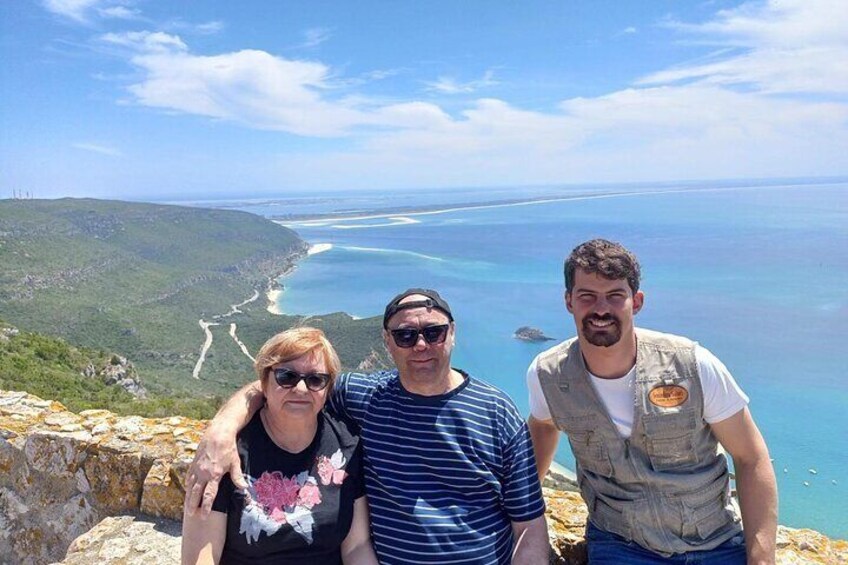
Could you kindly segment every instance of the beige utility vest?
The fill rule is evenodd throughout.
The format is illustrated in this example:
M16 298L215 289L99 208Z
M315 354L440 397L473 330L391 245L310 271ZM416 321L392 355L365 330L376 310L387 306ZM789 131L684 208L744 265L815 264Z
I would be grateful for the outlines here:
M718 451L718 444L703 416L703 393L695 357L695 343L685 338L637 328L637 347L633 427L630 439L621 436L593 387L576 337L540 354L537 367L540 384L556 427L567 434L576 460L579 487L589 510L589 519L599 528L619 535L661 555L713 549L741 532L740 520L730 499L729 476L726 457Z

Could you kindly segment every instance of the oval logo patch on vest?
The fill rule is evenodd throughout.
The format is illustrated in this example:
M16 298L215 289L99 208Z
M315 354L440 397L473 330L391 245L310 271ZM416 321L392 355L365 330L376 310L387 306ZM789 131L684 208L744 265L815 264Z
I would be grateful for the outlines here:
M649 399L651 403L659 407L668 408L680 406L687 401L689 394L687 389L679 385L659 385L650 390L649 395Z

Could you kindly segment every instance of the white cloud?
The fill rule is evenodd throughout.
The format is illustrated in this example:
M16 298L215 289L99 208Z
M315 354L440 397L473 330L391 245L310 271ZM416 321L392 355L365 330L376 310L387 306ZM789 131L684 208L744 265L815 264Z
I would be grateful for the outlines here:
M72 147L83 150L93 152L104 155L115 157L123 156L123 153L119 150L113 147L99 144L82 142L72 144Z
M141 19L141 11L130 6L135 3L130 0L43 0L44 8L51 12L82 24L87 24L95 16L108 19L119 19L130 20Z
M175 33L185 33L191 35L213 35L218 33L226 27L224 22L217 20L212 20L200 23L188 22L182 19L177 18L168 20L160 25L160 29Z
M106 33L100 36L100 40L107 43L128 48L134 51L149 53L166 53L187 51L188 47L180 38L181 37L161 32L139 31L141 32Z
M285 60L257 50L244 50L237 52L213 56L197 56L177 51L144 54L134 57L133 62L147 73L145 81L130 87L138 102L144 105L233 121L252 128L281 130L302 135L326 136L342 135L347 128L359 121L359 111L323 101L315 90L321 87L327 78L327 67L317 63Z
M307 29L304 33L305 41L298 47L309 48L315 47L325 42L331 38L332 34L330 29L317 27L319 28L313 28Z
M321 137L349 135L356 127L419 127L423 124L444 119L445 115L438 107L423 103L377 105L362 97L350 97L338 100L326 99L326 93L332 89L330 68L320 63L288 59L257 50L245 50L217 55L205 56L191 54L180 37L159 32L146 32L111 33L101 36L101 41L135 50L130 61L144 73L144 80L128 87L137 103L152 107L232 121L248 127L284 131L300 135Z
M844 148L848 146L848 104L833 95L848 93L844 48L848 32L795 1L746 4L699 24L667 23L686 36L723 47L708 60L659 71L638 80L630 87L601 96L570 98L549 111L531 111L491 97L467 101L463 109L453 116L437 105L411 99L391 104L350 91L360 82L342 79L323 62L291 59L252 49L212 55L196 55L180 37L153 31L104 35L102 40L131 49L130 61L142 73L129 89L138 104L174 112L205 116L251 128L281 131L307 137L345 137L344 150L283 155L267 170L297 187L433 186L655 180L716 177L834 175L848 172ZM427 86L444 94L467 95L483 87L497 84L490 70L479 80L463 83L445 76ZM827 14L823 0L811 0Z
M129 8L125 6L118 5L98 9L98 13L101 17L118 19L131 20L141 19L141 11L134 8Z
M223 22L219 21L210 21L194 25L194 30L198 33L204 35L210 35L218 33L225 27Z
M86 21L87 11L97 5L103 3L102 0L43 0L44 7L49 11L81 23Z
M361 76L365 80L383 80L390 77L398 75L401 71L398 69L381 69L373 70L365 73Z
M480 89L500 84L494 78L494 71L488 69L480 79L463 83L457 81L451 77L442 76L435 81L425 83L428 89L434 91L444 94L465 94L472 93Z
M620 33L625 34L634 34L638 32L637 28L633 26L630 26L626 28Z
M720 11L714 19L702 24L688 24L677 22L666 22L668 26L702 41L737 48L736 53L710 62L667 69L643 77L637 84L650 85L691 81L715 85L752 87L761 92L788 93L847 94L848 90L848 31L845 24L848 20L848 3L843 0L771 0L767 2L749 2L734 9Z

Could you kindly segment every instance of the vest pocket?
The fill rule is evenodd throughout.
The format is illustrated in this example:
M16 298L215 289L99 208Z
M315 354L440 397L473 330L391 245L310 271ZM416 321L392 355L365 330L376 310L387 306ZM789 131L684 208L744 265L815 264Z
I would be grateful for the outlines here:
M601 498L596 497L592 502L590 517L597 527L606 532L610 532L629 540L633 540L633 532L630 520L628 514L622 509L618 509L611 505Z
M682 498L682 538L687 541L696 543L707 541L713 537L718 531L735 524L735 517L726 508L724 496L720 495L705 502L695 502Z
M578 464L583 470L607 477L612 477L613 473L612 466L606 444L600 434L590 430L573 430L568 433L569 441L571 445L573 453Z
M653 469L658 472L678 469L697 462L694 441L694 433L696 428L695 413L691 409L675 413L655 415L643 415L642 420L646 436L646 449Z

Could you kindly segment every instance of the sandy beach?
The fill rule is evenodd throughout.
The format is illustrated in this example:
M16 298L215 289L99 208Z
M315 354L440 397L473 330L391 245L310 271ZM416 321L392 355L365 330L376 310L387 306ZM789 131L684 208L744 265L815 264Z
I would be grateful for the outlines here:
M318 243L310 246L307 252L308 257L309 256L328 251L332 249L333 245L329 243Z
M266 309L269 313L276 315L283 315L284 313L279 307L278 302L285 289L279 287L277 282L280 278L291 274L296 267L296 263L285 271L276 276L269 279L266 294L266 298L268 302ZM310 245L306 256L310 256L328 251L332 249L333 245L329 243L319 243Z
M570 480L576 482L577 478L575 473L560 464L556 462L552 462L551 466L550 471L564 476Z
M279 289L275 288L267 291L266 295L268 302L267 311L272 314L279 315L283 314L278 305L278 300L284 291L283 289Z

